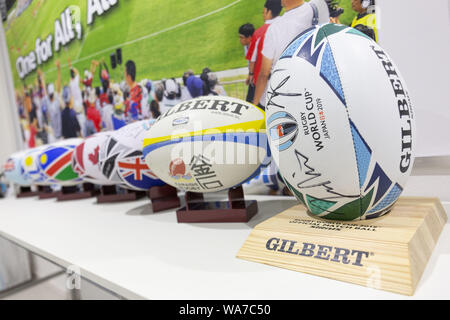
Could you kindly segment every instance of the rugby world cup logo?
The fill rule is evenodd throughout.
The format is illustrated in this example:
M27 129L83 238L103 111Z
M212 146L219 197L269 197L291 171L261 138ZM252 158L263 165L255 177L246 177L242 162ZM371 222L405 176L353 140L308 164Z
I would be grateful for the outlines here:
M288 150L294 143L297 138L298 134L298 125L296 119L290 114L284 111L279 111L270 116L267 122L268 124L268 133L272 143L272 146L276 148L280 151Z

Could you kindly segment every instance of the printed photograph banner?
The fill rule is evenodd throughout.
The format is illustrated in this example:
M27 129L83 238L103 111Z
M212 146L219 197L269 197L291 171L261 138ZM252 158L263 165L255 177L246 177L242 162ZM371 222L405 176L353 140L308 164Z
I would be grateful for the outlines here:
M248 90L248 61L245 56L245 49L240 41L238 29L244 24L252 24L256 30L264 24L263 10L266 0L184 0L145 1L137 0L0 0L0 7L3 17L3 26L6 37L23 140L27 147L34 147L74 136L86 137L96 132L117 129L131 121L154 118L177 103L200 94L227 95L245 100ZM351 8L351 0L336 1L345 11L340 17L341 23L349 25L356 14ZM193 73L197 79L187 84L185 79ZM126 69L133 75L132 83L127 82ZM78 124L70 120L76 116ZM66 106L72 111L64 113Z

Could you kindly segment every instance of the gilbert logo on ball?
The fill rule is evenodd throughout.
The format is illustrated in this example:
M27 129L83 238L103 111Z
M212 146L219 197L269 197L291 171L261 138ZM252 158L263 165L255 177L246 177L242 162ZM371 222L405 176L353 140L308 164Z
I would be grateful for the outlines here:
M194 99L180 103L164 114L160 116L146 134L143 145L143 152L147 164L160 179L177 188L183 190L202 193L220 191L239 185L259 174L260 167L267 156L267 137L265 133L264 111L253 105L235 98L220 96L209 96Z
M266 124L269 134L269 142L273 154L287 185L299 200L304 203L312 214L328 219L347 220L374 218L387 213L401 194L413 166L414 114L405 82L389 55L376 43L355 29L341 25L327 24L309 29L292 41L275 65L267 94Z

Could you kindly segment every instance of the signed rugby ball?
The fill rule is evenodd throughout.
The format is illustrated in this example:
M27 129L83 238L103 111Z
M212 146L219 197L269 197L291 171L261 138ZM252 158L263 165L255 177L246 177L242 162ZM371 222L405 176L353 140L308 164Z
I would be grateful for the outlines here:
M267 137L265 133L264 111L257 107L244 101L232 98L220 96L209 96L189 100L176 105L160 116L148 131L144 140L143 147L146 162L159 178L167 183L181 190L204 193L224 190L241 184L258 174L260 166L267 156Z
M310 28L294 39L275 64L267 93L266 122L272 154L287 185L299 200L316 216L337 220L349 220L375 218L388 212L401 194L413 166L415 136L414 114L409 94L404 80L390 56L375 42L357 30L343 25L327 24Z
M46 177L48 182L52 184L57 184L63 186L71 186L79 184L83 181L76 172L75 173L72 167L72 154L76 147L83 142L84 139L76 138L64 140L49 145L39 153L38 158L37 156L39 168Z
M101 146L99 152L99 164L102 176L111 182L132 190L146 191L155 186L161 186L166 185L152 171L145 162L142 150L142 146L145 134L153 124L155 120L144 120L129 124L116 131L110 133Z

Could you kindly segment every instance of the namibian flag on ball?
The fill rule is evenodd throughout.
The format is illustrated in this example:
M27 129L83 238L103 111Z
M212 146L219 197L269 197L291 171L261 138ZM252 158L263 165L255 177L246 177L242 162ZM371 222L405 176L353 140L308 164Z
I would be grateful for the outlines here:
M48 178L52 182L63 185L75 185L83 181L73 169L72 164L72 156L75 149L83 140L81 139L71 139L50 146L44 150L38 157L38 162L41 170Z

